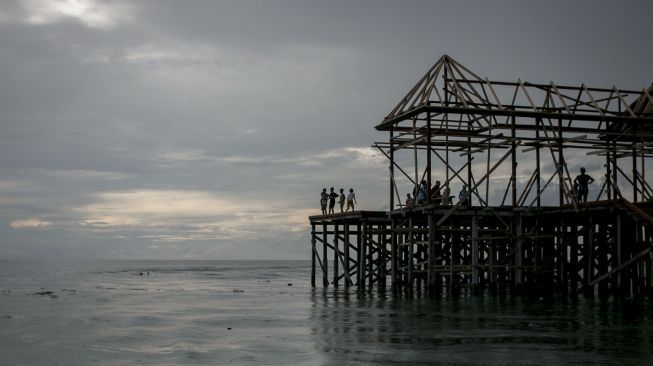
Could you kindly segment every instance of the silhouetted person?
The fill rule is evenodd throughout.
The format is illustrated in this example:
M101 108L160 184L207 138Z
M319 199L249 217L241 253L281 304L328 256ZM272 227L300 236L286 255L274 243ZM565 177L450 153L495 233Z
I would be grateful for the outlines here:
M349 211L350 207L353 212L354 210L354 204L358 204L357 203L354 191L352 188L350 188L349 193L347 197L347 207L346 211Z
M408 208L412 207L414 199L411 197L410 193L407 193L407 197L405 203L405 207Z
M434 186L431 189L430 193L431 195L431 199L432 203L437 204L441 204L442 202L442 196L441 192L440 181L436 181Z
M328 195L326 191L326 188L323 188L323 190L321 193L321 197L320 202L322 214L325 215L327 214L327 208L326 210L327 205Z
M334 209L336 201L336 199L338 196L338 194L334 192L334 188L332 186L330 189L330 192L328 196L329 200L329 214L335 214Z
M458 196L461 206L466 206L468 205L467 194L468 196L467 186L465 185L463 185L463 187Z
M580 170L581 174L577 176L574 180L574 184L578 184L577 197L578 202L587 202L588 191L588 185L596 181L591 177L585 173L586 171L584 167L581 167Z
M422 180L419 186L417 194L417 201L418 205L423 205L425 201L428 188L425 180Z
M444 186L444 187L442 195L442 204L445 205L449 205L450 203L450 189L448 185L448 184Z
M346 197L344 194L344 189L341 188L339 191L340 191L339 198L339 204L341 213L344 212L344 206L346 198Z

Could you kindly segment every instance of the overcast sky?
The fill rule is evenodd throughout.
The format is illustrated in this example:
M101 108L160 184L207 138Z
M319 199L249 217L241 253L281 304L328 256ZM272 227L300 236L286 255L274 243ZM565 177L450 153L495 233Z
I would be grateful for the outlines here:
M199 1L3 0L0 4L0 258L26 258L305 259L309 257L308 215L317 213L321 187L355 188L361 209L387 209L387 162L369 147L373 141L387 137L372 129L437 59L445 52L478 74L495 80L545 82L639 89L652 83L650 26L653 3L649 1L343 1L275 0Z

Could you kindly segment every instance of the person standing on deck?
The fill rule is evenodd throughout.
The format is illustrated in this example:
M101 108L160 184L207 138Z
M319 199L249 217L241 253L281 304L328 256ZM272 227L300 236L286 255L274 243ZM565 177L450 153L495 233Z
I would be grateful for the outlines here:
M407 193L407 197L405 203L405 208L411 208L413 204L413 200L414 201L410 194L411 193Z
M332 186L330 189L330 192L328 196L329 198L329 214L333 214L335 213L334 210L336 199L338 196L338 194L334 192L334 188Z
M580 169L581 174L577 176L574 180L574 184L578 184L577 199L580 202L587 202L588 190L588 185L596 181L591 177L589 175L585 174L586 170L583 166Z
M419 186L417 194L417 204L419 205L423 205L425 201L428 188L425 180L422 180Z
M463 187L458 196L461 206L465 206L468 204L467 199L468 194L467 187L466 185L463 185Z
M327 201L328 195L326 191L326 188L323 188L323 190L321 193L320 206L321 204L321 211L323 215L326 215L327 213L326 206L327 208Z
M445 184L444 187L442 195L442 204L445 205L449 205L450 203L450 190L448 184Z
M346 197L344 194L344 189L341 188L339 191L340 191L339 198L340 213L344 212L344 206L346 198Z
M346 211L349 211L350 207L353 212L354 210L354 204L358 204L357 203L355 195L353 188L350 188L349 193L347 197L347 207Z
M442 202L441 185L440 181L436 181L434 186L432 187L430 192L431 196L431 202L435 204L441 204Z

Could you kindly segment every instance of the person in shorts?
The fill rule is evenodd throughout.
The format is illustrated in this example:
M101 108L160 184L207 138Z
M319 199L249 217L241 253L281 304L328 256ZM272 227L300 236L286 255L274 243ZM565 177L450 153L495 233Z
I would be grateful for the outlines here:
M351 207L352 212L353 210L354 212L354 204L358 204L357 203L355 195L353 188L350 188L349 193L347 197L347 207L346 211L349 211Z

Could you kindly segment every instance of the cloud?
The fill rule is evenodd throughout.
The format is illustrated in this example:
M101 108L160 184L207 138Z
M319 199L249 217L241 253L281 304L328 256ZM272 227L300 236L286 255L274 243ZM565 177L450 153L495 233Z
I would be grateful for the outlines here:
M47 227L51 225L52 223L48 221L43 220L39 218L28 218L26 219L22 219L14 220L9 224L11 228L22 229L42 229Z
M89 0L25 0L23 3L26 14L26 19L28 23L38 25L51 24L68 19L73 19L80 22L90 28L109 29L114 27L119 23L130 18L132 8L126 4L117 2Z
M306 218L313 209L293 209L273 198L268 200L249 197L230 198L221 196L213 192L173 190L135 190L122 192L108 192L97 194L93 202L73 210L80 216L79 224L82 228L97 232L128 230L140 232L137 237L157 242L184 241L218 239L253 239L277 234L281 232L296 233L305 229Z

